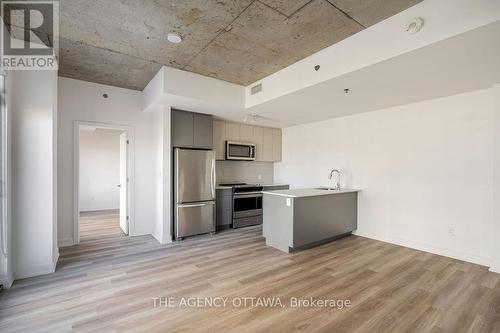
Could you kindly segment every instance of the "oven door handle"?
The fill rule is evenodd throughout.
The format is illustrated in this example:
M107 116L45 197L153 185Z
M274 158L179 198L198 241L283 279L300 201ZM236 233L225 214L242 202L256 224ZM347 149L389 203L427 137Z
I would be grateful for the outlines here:
M235 199L242 198L258 198L263 196L261 192L249 192L245 193L235 193L234 196Z

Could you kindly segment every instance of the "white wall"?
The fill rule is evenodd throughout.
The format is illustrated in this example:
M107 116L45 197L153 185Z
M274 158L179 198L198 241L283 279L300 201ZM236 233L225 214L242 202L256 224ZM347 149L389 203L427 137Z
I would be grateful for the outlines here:
M73 183L74 134L73 129L75 121L95 122L125 126L129 126L134 131L134 140L130 142L130 146L135 152L135 161L130 162L135 164L135 186L132 190L135 195L135 212L131 226L130 235L153 234L155 226L157 198L156 183L161 178L156 167L158 155L158 135L155 129L155 113L142 111L142 92L65 78L59 78L59 141L59 156L58 160L59 172L59 207L58 211L59 229L58 237L60 244L68 245L73 243L73 196L74 192ZM110 96L106 99L101 96L105 93Z
M496 84L493 89L494 107L494 149L493 180L493 222L491 230L491 255L492 257L490 270L500 273L500 84Z
M171 205L171 178L172 180L171 167L170 120L170 108L161 106L155 113L155 135L157 143L156 148L157 159L156 164L156 173L157 177L156 188L156 216L153 235L161 244L172 242Z
M144 91L144 109L156 108L158 104L176 108L197 110L197 112L213 112L217 113L220 109L226 109L226 111L242 109L245 103L245 87L240 85L235 84L206 76L169 67L163 66L148 84Z
M3 160L3 163L6 163L6 178L2 180L6 183L6 193L4 193L6 200L6 205L1 208L6 212L6 222L2 230L3 234L2 235L3 238L0 243L5 242L3 246L7 253L0 253L0 282L5 288L9 288L13 282L13 274L12 263L13 259L12 250L12 220L11 216L12 198L11 186L12 168L12 153L11 130L12 120L10 115L12 104L12 96L11 92L13 84L12 75L6 75L4 84L5 84L6 99L5 104L7 113L6 136L7 142L3 142L2 145L6 144L7 151L5 156L7 160ZM3 137L0 141L1 142L5 137Z
M80 160L79 207L81 212L114 209L119 209L120 205L120 192L117 185L120 184L120 137L121 131L108 129L88 129L84 128L80 130Z
M290 183L294 188L329 185L327 178L331 168L340 168L344 174L342 186L362 189L359 199L358 235L365 236L486 265L490 265L489 233L491 229L493 204L492 200L493 126L493 89L488 89L330 120L287 128L283 132L283 163L275 163L275 182Z
M12 235L13 269L15 278L20 278L53 272L58 258L58 251L55 236L57 232L56 213L57 205L56 201L57 195L57 167L56 163L57 111L56 101L57 95L57 73L53 71L15 71L9 73L11 80L12 152Z

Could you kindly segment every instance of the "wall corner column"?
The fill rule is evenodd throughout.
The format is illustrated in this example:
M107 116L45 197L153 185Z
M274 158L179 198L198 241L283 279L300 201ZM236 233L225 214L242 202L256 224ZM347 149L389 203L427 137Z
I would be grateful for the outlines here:
M494 125L493 164L493 201L492 224L490 240L491 242L491 254L490 271L500 273L500 83L493 86L494 112Z

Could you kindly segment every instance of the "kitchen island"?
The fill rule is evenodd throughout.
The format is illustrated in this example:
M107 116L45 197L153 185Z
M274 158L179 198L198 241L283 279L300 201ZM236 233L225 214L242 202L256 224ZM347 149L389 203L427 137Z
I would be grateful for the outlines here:
M308 248L328 242L350 234L357 229L357 202L359 190L349 189L337 190L322 188L324 189L303 189L272 191L263 191L263 235L266 239L266 245L273 247L288 253L298 250Z

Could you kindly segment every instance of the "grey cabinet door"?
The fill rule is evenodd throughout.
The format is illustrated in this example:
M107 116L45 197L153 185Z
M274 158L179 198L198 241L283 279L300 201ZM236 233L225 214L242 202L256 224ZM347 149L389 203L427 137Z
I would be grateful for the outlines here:
M232 189L225 189L223 190L217 190L216 209L216 225L219 227L224 226L228 226L232 224Z
M213 123L211 115L198 114L194 114L194 147L198 148L209 149L213 149Z
M194 146L194 114L190 112L186 112L177 110L172 110L171 116L172 138L172 147L193 148Z

